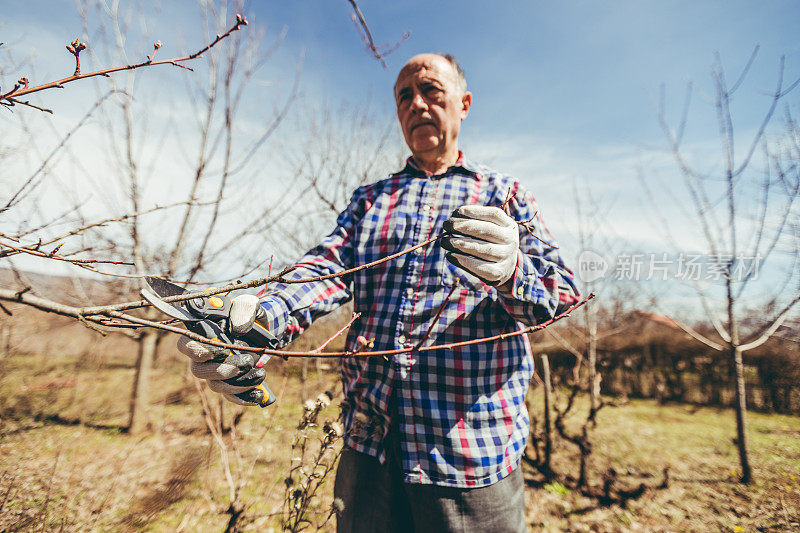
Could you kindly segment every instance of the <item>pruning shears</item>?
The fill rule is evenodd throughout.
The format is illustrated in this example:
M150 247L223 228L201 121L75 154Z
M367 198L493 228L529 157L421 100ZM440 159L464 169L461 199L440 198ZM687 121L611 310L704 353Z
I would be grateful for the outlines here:
M147 287L140 290L143 298L166 315L181 320L187 329L212 340L233 344L234 336L229 329L229 318L231 299L225 294L218 294L170 303L164 301L163 298L188 293L184 288L159 278L147 276L145 280ZM243 341L249 346L278 348L278 339L256 321L248 332L234 337L239 342ZM236 395L241 399L265 407L275 402L277 398L263 381L252 389ZM252 368L260 367L271 357L265 353L257 362L255 353L247 353L254 358ZM232 350L221 355L223 359L236 353Z

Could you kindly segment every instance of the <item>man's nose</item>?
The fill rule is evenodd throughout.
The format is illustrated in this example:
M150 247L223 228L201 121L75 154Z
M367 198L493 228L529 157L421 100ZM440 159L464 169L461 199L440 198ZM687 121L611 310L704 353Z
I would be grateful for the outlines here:
M419 111L427 109L427 105L424 99L420 93L417 93L413 95L410 105L410 108L414 111Z

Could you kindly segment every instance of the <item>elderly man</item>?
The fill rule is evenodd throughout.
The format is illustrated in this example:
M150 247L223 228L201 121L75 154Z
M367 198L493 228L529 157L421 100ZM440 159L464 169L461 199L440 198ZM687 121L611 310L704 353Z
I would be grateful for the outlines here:
M519 466L530 424L523 400L533 372L532 353L524 335L446 349L413 350L431 330L424 345L440 345L492 336L546 320L579 298L571 273L563 263L544 224L532 195L515 179L469 161L458 149L459 129L473 102L462 71L451 55L423 54L413 57L400 71L394 89L398 120L412 155L402 170L384 180L357 189L333 232L297 262L289 277L304 278L340 272L408 248L444 232L440 240L372 268L310 284L277 284L259 298L244 296L235 299L230 322L238 332L249 328L257 315L285 343L303 331L315 318L352 299L361 316L351 327L346 344L356 349L358 335L374 340L376 349L409 349L392 357L352 357L341 360L345 445L336 475L335 494L344 505L338 524L338 531L524 531L524 483ZM258 399L251 383L237 383L209 349L185 338L179 342L181 350L194 358L193 371L234 402L251 404Z

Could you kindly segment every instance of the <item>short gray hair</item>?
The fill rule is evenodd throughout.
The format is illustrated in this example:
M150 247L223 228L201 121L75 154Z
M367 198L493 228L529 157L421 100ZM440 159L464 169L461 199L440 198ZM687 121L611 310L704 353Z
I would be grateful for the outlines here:
M452 67L456 75L458 85L462 92L466 92L467 88L467 84L465 76L463 71L457 60L454 55L447 53L448 54L439 53L439 55L448 61Z

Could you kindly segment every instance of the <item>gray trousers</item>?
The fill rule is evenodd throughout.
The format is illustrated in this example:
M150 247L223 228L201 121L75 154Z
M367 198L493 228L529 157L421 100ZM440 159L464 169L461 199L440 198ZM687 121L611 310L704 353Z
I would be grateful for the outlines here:
M334 494L345 505L337 523L337 533L364 532L525 532L524 485L521 467L503 479L489 486L470 489L404 483L396 446L389 445L387 449L387 460L382 466L376 458L345 447L342 453L336 474Z

